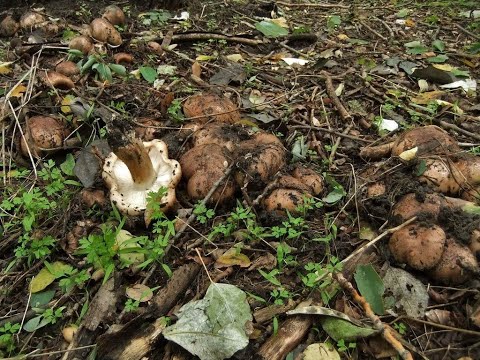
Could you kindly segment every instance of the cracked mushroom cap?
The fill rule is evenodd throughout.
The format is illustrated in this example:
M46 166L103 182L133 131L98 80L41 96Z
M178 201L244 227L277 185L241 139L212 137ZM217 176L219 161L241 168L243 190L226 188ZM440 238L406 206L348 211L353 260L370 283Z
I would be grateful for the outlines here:
M122 213L130 215L140 215L146 209L148 193L157 191L162 187L168 188L168 192L162 200L164 212L170 209L176 203L175 187L181 178L181 171L180 164L176 161L168 158L168 150L166 144L160 140L155 140L143 143L150 159L155 175L153 180L145 182L136 182L125 162L112 152L105 160L103 171L103 178L110 190L110 199Z
M436 266L429 272L429 276L433 279L447 285L456 285L461 284L468 280L469 276L469 270L478 271L478 263L475 257L468 247L459 244L452 238L447 239L445 249L440 260Z
M414 223L400 229L393 233L390 239L389 244L390 251L397 262L404 263L417 270L424 270L431 269L439 263L445 248L446 236L444 231L438 225L424 226L418 223Z

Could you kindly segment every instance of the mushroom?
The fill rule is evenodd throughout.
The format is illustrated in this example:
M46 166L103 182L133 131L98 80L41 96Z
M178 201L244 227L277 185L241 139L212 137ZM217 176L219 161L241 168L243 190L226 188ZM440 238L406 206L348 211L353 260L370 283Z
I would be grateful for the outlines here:
M226 149L216 144L206 144L194 147L185 153L180 159L180 163L182 167L184 176L188 180L187 187L188 196L196 200L204 199L213 186L224 174L230 163L229 159L230 155ZM236 190L235 184L229 179L221 184L218 189L214 192L209 201L222 203L231 198L234 194Z
M193 147L208 144L216 144L226 148L230 151L233 151L241 140L247 138L248 136L242 128L223 123L212 122L205 125L193 134Z
M45 74L44 78L44 82L48 85L52 87L64 90L67 90L72 88L75 86L72 80L68 77L58 72L54 71L49 71Z
M112 46L118 46L122 44L122 39L120 34L114 27L110 22L103 18L97 18L92 21L90 25L92 30L92 37L96 40L105 43L107 43Z
M127 63L132 63L133 61L133 57L132 55L127 53L121 52L122 53L118 53L113 56L114 61L116 64Z
M0 23L0 36L8 37L12 36L17 32L20 27L20 25L11 15L7 15Z
M189 97L183 105L183 110L186 117L192 118L196 121L203 123L211 121L215 121L227 123L237 123L240 119L240 114L238 109L233 102L225 97L214 94L200 94Z
M93 49L93 45L92 42L89 37L88 37L84 35L74 37L71 41L70 39L69 48L72 49L78 50L80 51L85 55L89 54Z
M28 156L30 150L33 156L39 157L48 152L52 152L63 146L64 141L69 134L69 131L65 124L60 120L49 116L35 116L30 118L26 121L25 134L25 142L23 138L21 139L20 146L21 151L24 156Z
M324 187L323 179L318 173L311 169L301 166L297 166L293 172L293 176L298 179L304 184L308 186L312 195L318 195L323 191Z
M469 271L478 272L478 263L475 257L468 247L459 244L453 239L449 238L446 242L445 249L438 264L433 269L429 271L429 277L447 285L456 285L461 284L468 280L469 276Z
M79 68L74 62L70 61L63 61L56 66L55 70L59 73L68 77L74 76L79 74L80 73L80 69Z
M235 178L238 184L242 186L247 182L251 182L259 184L266 184L285 164L285 150L280 140L275 135L261 132L254 135L252 139L241 142L237 150L237 155L239 171L235 174Z
M272 191L271 193L263 202L266 212L275 212L278 214L284 214L286 210L291 213L295 213L298 207L302 205L304 196L312 196L308 193L293 189L278 188Z
M177 161L168 159L168 151L164 142L159 140L153 140L149 142L142 142L137 139L130 140L124 137L116 140L111 145L113 151L105 160L102 176L110 190L110 199L122 213L130 215L139 215L146 210L148 193L158 191L161 187L165 187L169 190L162 200L161 210L167 211L173 207L176 201L175 187L181 178L181 168Z
M398 230L393 233L390 239L389 244L390 251L397 262L404 263L417 270L424 270L431 269L436 266L439 262L443 254L446 240L445 232L438 225L425 226L418 223L413 223Z
M21 28L26 29L30 29L36 27L41 24L45 22L45 17L37 12L29 11L27 12L21 16L20 20L20 24Z
M472 253L476 255L480 252L480 228L478 228L473 230L470 240L469 248Z
M444 198L436 193L430 193L420 196L414 193L410 193L403 196L394 206L391 214L393 218L397 218L401 223L415 216L422 214L426 214L435 219L438 217L441 207L445 205Z
M102 17L109 21L112 25L124 25L125 23L125 15L122 9L116 5L110 5L106 7Z

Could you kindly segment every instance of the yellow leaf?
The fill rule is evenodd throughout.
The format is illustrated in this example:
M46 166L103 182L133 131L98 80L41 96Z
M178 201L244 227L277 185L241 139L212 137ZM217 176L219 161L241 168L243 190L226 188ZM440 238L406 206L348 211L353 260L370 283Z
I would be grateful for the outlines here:
M433 68L434 67L441 70L448 72L450 72L457 69L457 68L451 65L447 64L433 64Z
M251 263L250 259L245 255L239 252L239 249L235 248L231 248L226 251L223 255L218 258L215 264L216 268L222 267L226 267L230 266L237 265L241 267L249 267Z
M227 55L226 58L230 61L235 62L239 62L243 60L243 58L241 54L230 54L232 55Z
M346 40L349 39L348 35L344 34L341 34L337 35L337 37L338 39L344 41L342 40Z
M196 57L196 60L199 61L206 61L210 60L215 59L215 56L204 55L200 55Z
M269 19L270 22L275 24L279 26L284 28L288 28L288 25L286 19L284 17L280 17L280 18L273 19Z
M30 291L31 293L35 293L39 292L43 290L55 281L55 276L45 267L40 270L40 272L33 279L30 284Z
M13 97L19 97L23 96L23 94L27 89L24 85L20 84L11 90L11 91L10 95Z
M73 103L73 100L76 98L72 95L68 95L64 97L62 100L61 105L61 111L66 114L70 113L71 111L71 109L69 105Z
M415 103L421 105L430 103L433 100L440 98L441 96L445 94L445 92L443 91L429 91L431 92L426 92L419 94L415 97L410 99Z
M406 19L405 22L405 26L410 27L415 27L416 25L416 23L411 19Z
M0 74L9 74L12 70L10 66L13 62L0 62Z

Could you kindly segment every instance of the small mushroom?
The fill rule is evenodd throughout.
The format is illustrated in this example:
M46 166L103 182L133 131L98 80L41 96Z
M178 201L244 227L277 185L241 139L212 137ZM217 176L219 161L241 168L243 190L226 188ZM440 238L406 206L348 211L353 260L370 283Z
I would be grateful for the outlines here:
M390 251L397 262L404 263L417 270L424 270L431 269L437 265L444 251L446 236L444 231L438 225L424 226L417 223L413 223L400 229L393 233L390 239L389 244Z
M216 144L207 144L194 147L184 154L180 159L180 163L182 167L184 176L188 180L187 191L191 198L197 200L203 199L209 192L213 186L224 174L229 165L229 155L227 150ZM229 179L223 182L210 198L210 202L217 202L222 203L229 199L234 195L236 188L232 181Z
M57 88L62 90L66 90L74 88L74 84L72 80L68 77L58 72L54 71L49 71L45 74L44 78L44 82L48 85L54 88Z
M236 156L239 164L239 171L235 174L235 178L238 184L242 186L247 182L251 183L264 184L268 183L271 178L285 165L285 150L280 140L275 135L261 132L254 135L252 139L241 142L238 147Z
M323 191L324 187L323 179L318 173L311 169L301 166L297 166L293 172L293 176L298 179L303 183L308 186L312 195L318 195Z
M456 285L461 284L468 280L470 271L474 272L478 271L478 263L475 257L469 248L459 244L453 239L449 238L446 242L445 249L439 262L429 273L430 277L446 285Z
M10 15L7 15L0 23L0 36L7 37L13 36L18 30L20 28L20 24Z
M130 139L126 138L115 139L115 143L111 145L113 151L105 160L105 164L103 168L103 177L110 191L110 199L122 213L130 215L139 215L146 210L148 193L158 191L161 187L165 187L169 190L162 200L162 211L167 211L173 207L176 202L175 187L181 178L181 171L180 164L176 161L168 158L168 151L164 142L159 140L153 140L149 142L142 142L137 139Z
M116 53L113 57L115 63L118 64L127 63L129 64L133 62L133 57L132 55L127 53L122 52L120 53Z
M297 208L303 204L303 200L304 196L310 197L311 195L307 193L293 189L289 189L282 188L273 190L271 194L263 200L264 207L267 212L274 212L278 214L284 214L286 210L291 213L295 213Z
M88 37L84 35L79 35L70 40L69 47L71 49L79 50L80 51L85 55L89 54L93 49L93 45L92 42L89 37Z
M97 18L92 21L90 25L92 30L92 37L98 41L114 46L118 46L122 44L122 39L120 34L114 27L110 22L105 19L101 18Z
M214 94L198 94L190 97L186 100L183 106L183 110L186 117L192 118L196 121L203 123L211 121L215 121L227 123L237 123L240 119L240 114L238 109L233 102L225 97Z
M45 22L45 17L37 12L29 11L27 12L21 16L20 20L20 24L21 28L26 29L32 29Z
M110 5L106 7L102 17L109 21L112 25L124 25L125 23L125 15L122 9L116 5Z
M65 124L60 120L49 116L34 116L27 120L24 134L26 142L22 139L20 143L21 152L24 156L28 156L30 150L33 156L39 157L46 153L55 151L62 147L65 140L69 133L69 131Z
M155 54L160 55L164 52L163 51L162 46L157 42L151 41L147 43L148 48L154 52Z
M79 68L74 62L70 61L63 61L56 66L55 70L59 73L68 77L71 77L79 74L80 73L80 69Z
M64 339L67 343L71 343L73 340L73 338L78 329L78 326L73 324L70 325L62 329L62 335Z

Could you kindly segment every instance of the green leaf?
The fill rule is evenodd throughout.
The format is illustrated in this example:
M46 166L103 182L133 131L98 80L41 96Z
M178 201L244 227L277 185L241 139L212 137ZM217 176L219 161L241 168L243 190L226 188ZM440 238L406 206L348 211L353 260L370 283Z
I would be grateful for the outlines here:
M157 74L156 70L154 68L147 66L143 66L139 68L140 73L145 80L150 83L152 83L156 80Z
M345 196L345 192L343 189L339 188L336 188L334 189L322 199L322 201L328 204L333 204L337 202Z
M355 280L360 293L367 301L370 305L373 311L378 315L383 315L385 312L384 304L382 299L385 288L382 280L372 266L373 265L367 264L369 265L360 265L358 266L354 275Z
M410 10L408 9L401 9L396 15L397 18L404 18L409 15Z
M159 65L157 69L157 73L160 75L171 75L169 76L175 75L177 68L177 66L171 65Z
M450 73L457 77L461 77L468 78L470 77L470 73L467 71L459 69L454 69L450 71Z
M473 53L471 54L476 54L480 53L480 42L477 42L473 44L468 48L468 52Z
M81 73L83 74L95 64L98 60L95 55L90 55L85 63L85 64L82 65L81 69Z
M279 25L269 21L263 20L265 21L258 22L255 24L255 28L267 37L275 38L288 35L289 31Z
M135 237L129 232L121 228L116 237L116 245L118 245L119 251L119 257L123 264L128 265L138 265L142 263L145 259L145 254L138 252L143 249L138 243Z
M64 162L60 164L60 168L64 173L65 174L69 176L74 176L74 172L73 170L75 166L75 160L72 154L68 153L70 154L67 154L66 159Z
M333 317L321 317L320 322L323 328L331 338L338 342L342 339L346 341L353 341L362 338L368 337L376 333L376 330L370 328L357 326L345 320Z
M432 46L435 47L433 48L441 52L443 52L445 49L445 43L442 41L437 39L432 42Z
M427 58L427 62L434 63L443 63L449 59L447 55L441 54L436 56Z
M46 290L41 292L35 293L31 295L30 303L30 307L33 308L37 308L43 305L47 304L52 300L55 295L55 290Z
M428 51L428 48L423 45L420 41L414 41L410 42L403 45L407 48L407 54L411 54L416 55L422 54Z
M43 290L55 281L56 277L45 267L40 270L40 271L32 280L30 284L30 291L31 293L35 293L39 292Z
M27 331L28 332L33 332L42 326L39 325L42 318L42 316L40 315L33 318L26 322L23 326L23 330Z
M327 18L327 25L328 29L334 29L340 25L341 23L341 17L337 15L332 15Z
M164 337L178 344L202 360L222 360L230 357L236 352L246 347L249 342L245 329L247 322L251 321L252 317L245 292L230 284L212 283L208 289L204 299L188 303L179 310L177 323L166 328L163 332Z
M426 161L424 160L422 160L418 163L415 174L417 176L421 176L427 169Z
M113 79L112 78L111 70L110 69L106 64L102 63L97 63L92 66L92 69L98 72L99 76L102 81L106 81L105 80L111 83Z
M111 70L112 71L117 74L121 76L126 76L126 69L123 65L115 64L108 64L108 66Z

